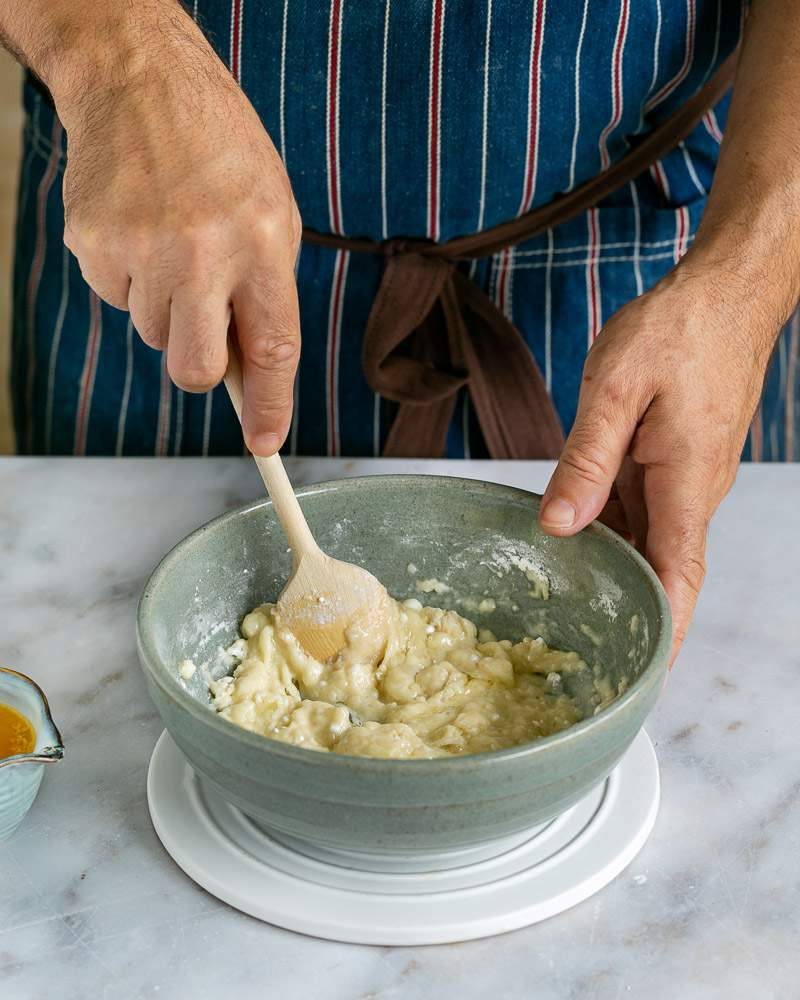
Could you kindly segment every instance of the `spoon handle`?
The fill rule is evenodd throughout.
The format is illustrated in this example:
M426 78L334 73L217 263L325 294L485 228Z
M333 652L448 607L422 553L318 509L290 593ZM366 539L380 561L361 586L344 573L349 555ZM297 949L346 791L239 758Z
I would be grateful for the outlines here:
M312 534L298 502L279 454L266 457L253 456L292 551L293 561L296 567L302 556L319 553L319 548ZM229 345L229 361L224 381L236 413L241 423L243 398L243 383L240 363L233 345Z

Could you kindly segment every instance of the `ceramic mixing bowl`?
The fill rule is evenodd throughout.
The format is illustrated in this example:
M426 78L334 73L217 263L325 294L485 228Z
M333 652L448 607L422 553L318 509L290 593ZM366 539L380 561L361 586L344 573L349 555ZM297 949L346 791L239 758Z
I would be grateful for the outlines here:
M212 711L208 680L227 672L219 651L233 641L243 615L260 603L276 598L291 568L287 544L268 500L251 503L218 517L183 540L162 560L145 587L138 613L138 647L148 689L171 736L202 779L262 827L311 853L329 850L411 858L430 852L466 850L504 838L558 815L607 776L636 735L662 688L672 629L666 597L651 568L627 543L597 523L570 539L544 536L537 525L538 496L519 489L457 478L405 475L368 477L309 486L297 491L301 506L321 547L334 557L359 563L379 578L396 598L416 596L415 579L435 577L452 589L429 597L429 603L457 609L506 639L540 633L551 646L579 651L591 669L565 679L565 688L583 704L586 718L567 730L535 742L500 751L445 759L399 761L359 758L302 749L244 731ZM595 714L603 676L622 694ZM190 681L181 680L177 664L190 657L199 667ZM496 610L484 615L471 611L487 593L496 601Z

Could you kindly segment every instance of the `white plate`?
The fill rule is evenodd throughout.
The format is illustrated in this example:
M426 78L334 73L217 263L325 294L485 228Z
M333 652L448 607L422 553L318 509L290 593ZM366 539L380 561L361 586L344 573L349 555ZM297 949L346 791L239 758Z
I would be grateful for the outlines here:
M646 842L655 822L659 801L658 763L649 737L642 730L610 776L576 805L551 822L500 842L485 859L443 870L378 872L353 869L353 857L329 852L313 858L273 838L199 779L166 731L159 737L149 765L147 789L151 820L165 848L182 869L208 892L242 911L278 926L323 938L354 943L388 945L418 945L464 941L518 929L564 911L599 891L627 866Z

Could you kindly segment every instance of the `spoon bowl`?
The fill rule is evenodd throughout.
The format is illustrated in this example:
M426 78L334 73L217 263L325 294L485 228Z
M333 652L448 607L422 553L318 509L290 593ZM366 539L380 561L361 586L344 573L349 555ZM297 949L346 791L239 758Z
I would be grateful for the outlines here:
M362 650L368 645L366 656L374 662L378 661L386 645L388 609L388 593L374 576L357 565L331 558L318 549L301 557L292 576L277 601L277 619L292 632L306 652L321 663L335 656L357 636Z
M374 663L378 659L386 643L388 628L389 605L385 588L374 576L359 566L329 557L318 546L298 502L279 455L253 457L290 546L293 562L292 574L277 603L281 624L293 634L305 652L320 662L329 660L347 646L351 635L358 634L363 648L367 640L374 648ZM225 384L237 415L241 421L243 398L242 372L235 347L231 346Z

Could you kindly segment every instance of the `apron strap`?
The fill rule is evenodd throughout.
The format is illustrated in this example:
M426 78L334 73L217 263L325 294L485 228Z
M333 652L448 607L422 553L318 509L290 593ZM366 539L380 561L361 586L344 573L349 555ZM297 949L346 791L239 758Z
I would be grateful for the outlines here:
M662 157L693 129L709 108L716 104L734 80L738 50L725 61L706 85L609 169L562 196L519 217L488 229L437 244L426 240L396 239L380 242L362 238L352 238L303 229L305 243L340 249L381 254L386 258L383 273L364 334L362 360L366 379L375 392L400 404L384 449L386 457L439 457L444 454L446 435L459 389L467 385L492 459L557 458L565 438L541 372L521 335L494 303L455 266L460 261L490 256L505 247L527 240L586 211Z

